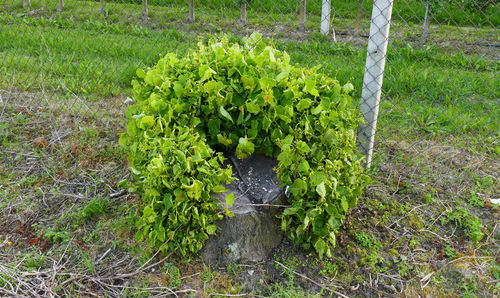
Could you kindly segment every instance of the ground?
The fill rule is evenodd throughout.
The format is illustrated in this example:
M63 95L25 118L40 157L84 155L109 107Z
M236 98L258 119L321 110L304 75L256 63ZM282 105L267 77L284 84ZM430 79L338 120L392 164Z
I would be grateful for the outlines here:
M82 106L77 98L56 98L72 103L71 108L61 109L51 94L3 92L1 98L4 104L2 125L0 177L0 259L0 280L4 294L46 295L53 293L72 295L137 295L173 292L196 297L219 294L267 296L339 295L354 296L431 295L476 295L480 297L499 294L499 208L489 202L499 194L498 171L500 164L499 158L454 146L453 139L429 140L407 149L403 144L413 141L403 139L396 142L379 142L377 148L377 168L372 172L373 182L340 231L337 246L331 259L321 259L312 251L306 251L285 240L266 262L259 264L233 264L225 268L207 267L198 258L186 259L173 255L151 257L140 252L145 248L134 240L134 219L138 197L116 189L116 182L128 176L125 156L117 144L118 135L123 129L122 117L125 97L110 98L104 103L87 103ZM101 111L97 117L88 111L97 109Z
M472 28L466 23L436 26L431 30L432 42L426 45L415 44L421 24L396 20L393 25L379 121L374 166L370 172L372 182L342 227L332 259L320 258L312 251L304 250L285 239L265 262L257 264L232 264L224 268L206 266L198 257L184 258L174 255L146 254L144 245L136 242L134 224L140 198L116 187L116 183L129 176L125 154L118 144L119 134L124 131L124 110L131 101L130 83L137 67L152 65L160 55L172 51L181 54L194 45L199 35L231 32L230 39L239 42L249 31L258 30L273 38L277 47L290 53L293 61L303 65L323 64L322 71L344 82L352 81L359 95L366 52L363 39L349 34L354 22L352 16L337 24L338 44L310 29L304 33L296 32L292 11L285 15L271 13L262 18L257 14L249 14L249 24L244 27L234 25L235 11L220 15L213 7L197 15L197 24L186 24L177 17L186 13L186 7L152 7L149 20L139 22L140 9L133 5L108 5L106 17L96 15L98 2L72 9L70 1L65 12L54 18L55 6L42 9L39 1L33 1L34 9L27 14L21 10L20 2L0 13L0 51L2 55L0 84L0 294L11 296L138 296L171 295L200 297L211 296L262 296L291 297L314 296L443 296L488 297L500 295L499 206L490 202L500 197L499 87L498 30L487 26ZM310 28L316 26L319 16L312 16L306 25Z

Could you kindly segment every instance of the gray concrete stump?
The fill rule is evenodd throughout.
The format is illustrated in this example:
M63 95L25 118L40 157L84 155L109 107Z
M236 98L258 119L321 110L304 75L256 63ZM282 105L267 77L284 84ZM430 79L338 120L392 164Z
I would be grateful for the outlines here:
M234 216L225 218L217 223L218 229L216 235L209 238L201 252L202 258L206 263L226 266L232 263L260 262L265 260L271 251L280 244L283 236L279 221L275 215L280 211L278 207L259 206L263 204L267 205L280 204L284 191L279 185L276 174L272 169L277 166L277 161L262 155L254 155L241 161L232 156L229 161L233 168L233 176L238 179L225 186L228 192L216 195L217 199L221 202L221 206L229 209ZM225 206L225 198L228 193L234 193L235 199L233 206Z

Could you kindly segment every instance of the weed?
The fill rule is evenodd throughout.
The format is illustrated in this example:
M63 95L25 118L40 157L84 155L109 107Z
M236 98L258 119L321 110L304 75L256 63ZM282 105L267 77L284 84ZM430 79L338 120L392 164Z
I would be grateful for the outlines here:
M364 252L360 253L364 256L360 259L360 264L365 265L366 265L374 272L384 272L388 269L385 263L385 259L381 256L380 256L376 250L372 249L371 250Z
M446 256L449 260L452 260L456 258L457 256L457 252L450 246L448 245L444 247L444 251Z
M481 230L482 229L482 225L479 221L478 217L470 214L468 210L462 207L457 207L454 211L450 209L447 212L447 218L442 220L443 223L450 222L455 222L459 227L464 229L466 234L472 241L477 242L482 239L483 235L484 235Z
M228 272L233 275L238 276L240 272L241 272L243 268L238 264L236 264L232 263L227 266L227 272Z
M287 255L279 257L281 256L274 254L274 259L278 262L283 263L284 265L292 270L295 270L300 264L301 266L301 261L295 256L289 256ZM289 271L288 270L284 268L277 263L275 263L274 266L277 269L282 269L284 273Z
M401 215L405 215L409 212L411 208L411 204L408 202L405 203L400 205L400 207L398 213Z
M24 178L19 182L20 187L22 188L26 188L31 187L36 183L38 182L38 177L36 176L28 176Z
M475 278L471 277L472 278L463 278L460 284L460 288L463 290L462 297L467 298L472 298L477 297L478 286L477 281Z
M83 253L81 257L81 264L84 269L91 274L94 274L95 272L95 266L94 262L90 256L88 255L89 254Z
M469 196L467 198L468 203L475 207L484 207L484 200L479 196L477 194L474 190L472 190L469 192Z
M497 282L497 283L493 285L491 290L492 294L496 295L500 294L500 282Z
M490 270L494 278L495 279L500 281L500 264L499 264L495 262L495 263L492 264Z
M96 141L99 134L99 132L96 128L92 127L83 127L82 130L83 141L86 142L93 143Z
M203 271L201 275L203 280L203 288L204 296L211 296L215 293L223 292L229 294L236 294L240 292L241 288L236 281L228 276L212 270L209 266L205 266Z
M173 263L169 262L166 262L164 266L165 276L167 280L169 287L173 288L177 288L181 286L182 283L180 271Z
M303 290L302 288L289 281L290 282L284 283L276 283L273 288L273 293L269 296L272 297L294 298L297 297L315 297L315 295L311 295Z
M0 210L1 212L3 208L7 207L10 202L12 202L15 197L14 196L14 195L8 192L1 189L0 190ZM0 186L1 188L1 184Z
M413 268L412 265L408 264L406 257L402 255L395 263L397 264L397 270L400 275L404 278L410 278L412 272L411 272Z
M413 249L419 246L419 240L417 239L412 237L409 242L409 247Z
M7 288L8 285L12 285L14 282L12 278L9 274L2 272L0 272L0 288Z
M97 230L93 230L90 234L84 236L82 240L85 242L89 243L96 242L98 241L100 237L98 232Z
M95 198L90 201L87 204L78 214L78 217L85 222L87 222L94 217L101 214L105 214L109 210L110 204L109 199Z
M322 268L319 272L320 275L323 275L331 278L337 275L339 269L338 265L334 262L325 261L321 264L323 265L323 270Z
M367 248L376 246L380 246L381 244L377 242L375 238L371 235L369 235L363 231L362 231L355 234L354 233L354 238L357 243L364 247L368 247Z
M47 257L44 255L40 254L36 252L32 252L25 255L24 266L27 270L38 270L38 269L43 267L46 259Z
M480 176L475 174L476 173L471 173L471 177L472 179L475 183L475 187L478 191L491 190L494 184L494 181L492 177L491 176L487 176L481 177Z
M426 194L425 194L424 198L424 202L427 204L431 204L435 202L435 197L432 193L428 193Z
M203 280L204 283L209 283L214 278L215 274L212 268L211 269L211 265L204 265L203 267L203 271L201 272L201 276Z
M43 238L55 243L64 243L68 241L69 241L70 238L67 231L56 231L50 228L48 229L47 229L43 235Z

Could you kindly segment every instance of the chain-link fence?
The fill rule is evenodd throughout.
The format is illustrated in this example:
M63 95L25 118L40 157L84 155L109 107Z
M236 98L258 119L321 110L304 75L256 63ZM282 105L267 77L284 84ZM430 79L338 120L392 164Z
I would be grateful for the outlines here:
M220 0L188 1L151 0L147 1L4 1L1 16L2 75L1 86L4 93L20 92L31 95L43 91L44 96L57 97L58 108L85 107L87 115L102 113L101 109L92 110L88 104L130 94L130 84L137 68L150 66L162 55L171 52L182 54L188 49L196 46L197 41L213 34L227 33L236 41L256 30L273 39L276 46L289 52L293 61L307 66L321 65L323 71L337 77L342 82L351 81L355 87L355 98L361 97L365 72L366 48L370 35L370 23L373 1L224 1ZM431 0L427 1L408 0L394 2L388 54L375 59L387 61L386 67L381 69L384 75L378 139L382 142L394 141L412 148L429 140L457 138L467 143L465 147L490 154L497 154L498 146L498 25L500 17L498 3L491 1ZM376 24L372 29L372 35L380 32ZM3 100L4 111L9 102ZM380 13L385 10L374 5ZM29 103L32 108L40 102Z
M335 77L343 84L349 81L354 85L354 96L359 106L363 88L368 88L365 75L368 52L382 50L378 47L367 50L367 46L383 28L370 28L374 1L304 0L190 0L103 0L97 1L63 0L0 0L0 174L26 187L25 196L52 208L67 200L117 194L116 182L127 176L125 161L117 144L117 134L123 130L124 109L132 100L131 84L137 69L152 66L161 56L171 52L183 55L199 41L225 32L231 41L240 41L257 30L278 48L289 53L292 62L306 66L321 65L320 71ZM434 194L447 193L450 198L466 195L467 185L474 184L478 177L492 177L498 184L500 148L500 100L500 33L500 3L492 0L402 0L374 2L393 5L386 53L373 61L376 65L382 58L383 85L380 102L369 106L368 112L379 109L373 165L379 183L397 184L396 194L409 184L416 185L422 191ZM370 74L375 81L381 74L376 71ZM387 7L375 7L381 14ZM10 211L3 208L5 219Z

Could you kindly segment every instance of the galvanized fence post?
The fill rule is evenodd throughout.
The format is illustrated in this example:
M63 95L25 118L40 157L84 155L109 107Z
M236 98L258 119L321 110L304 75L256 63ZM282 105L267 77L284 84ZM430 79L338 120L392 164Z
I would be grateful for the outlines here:
M382 89L382 85L386 56L393 3L394 0L375 0L373 6L366 60L360 107L365 123L361 125L358 130L358 148L362 154L366 155L366 166L368 169L371 165L376 129L380 98Z

